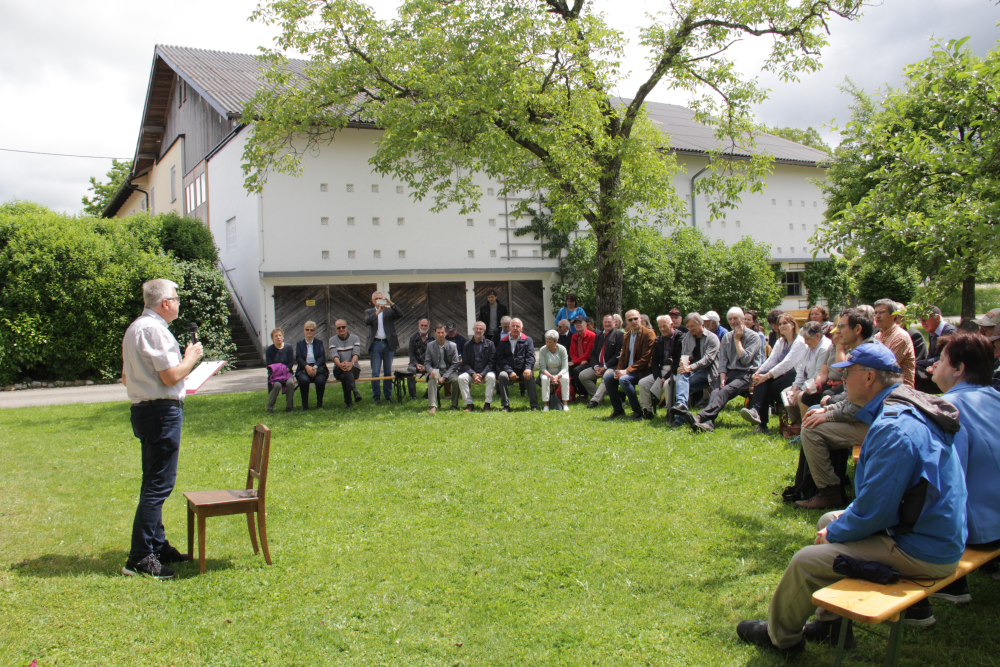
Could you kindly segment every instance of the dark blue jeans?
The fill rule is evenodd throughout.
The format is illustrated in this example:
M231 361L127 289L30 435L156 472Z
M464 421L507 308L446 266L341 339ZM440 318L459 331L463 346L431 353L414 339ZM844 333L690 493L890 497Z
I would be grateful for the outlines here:
M615 412L623 412L624 410L620 397L617 390L619 386L625 393L632 409L634 413L641 413L641 407L636 392L636 388L639 378L629 374L622 375L617 381L614 377L614 370L608 370L603 377L603 381L607 386L608 396Z
M372 377L377 377L381 376L385 377L392 376L393 372L392 368L394 356L394 350L390 348L386 341L376 340L370 352L371 368ZM391 400L392 396L392 380L383 380L382 383L383 394L387 400ZM372 381L373 398L378 399L380 395L379 392L379 381Z
M131 420L134 434L141 442L142 483L133 525L130 554L130 561L137 562L152 553L160 554L166 540L162 519L162 505L174 488L176 477L183 413L180 407L161 405L138 406L134 404L131 409Z

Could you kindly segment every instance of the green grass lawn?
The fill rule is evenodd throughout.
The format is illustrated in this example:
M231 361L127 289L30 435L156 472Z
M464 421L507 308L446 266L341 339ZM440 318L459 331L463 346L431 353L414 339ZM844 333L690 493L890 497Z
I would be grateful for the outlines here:
M264 414L264 393L193 397L187 403L177 488L163 514L169 538L184 551L186 536L182 491L240 487L245 475L252 425L263 422L273 430L268 499L268 527L274 566L253 555L243 516L208 519L208 573L198 576L196 564L179 565L179 579L167 582L122 577L139 481L139 448L129 426L127 404L106 404L3 410L0 421L0 665L192 665L777 665L784 661L737 642L734 625L742 618L765 618L770 596L789 558L812 538L819 512L795 511L774 494L790 482L799 453L776 437L752 436L733 408L722 414L717 432L704 437L645 423L604 423L599 412L574 406L571 413L530 413L518 398L514 414L425 413L425 402L375 407L365 386L366 401L346 415L335 387L323 412ZM904 633L901 665L997 665L1000 652L1000 586L978 572L969 579L974 603L964 609L936 602L937 627ZM860 646L849 655L849 664L882 664L885 640L859 633ZM833 651L811 644L797 665L832 665Z

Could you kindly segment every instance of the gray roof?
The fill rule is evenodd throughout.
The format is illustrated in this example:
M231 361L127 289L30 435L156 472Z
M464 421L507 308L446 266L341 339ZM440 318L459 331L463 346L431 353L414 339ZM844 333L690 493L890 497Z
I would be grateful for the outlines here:
M191 84L222 114L230 118L239 118L245 104L259 89L260 66L254 55L163 45L157 45L156 52L169 66ZM650 117L670 139L671 148L681 153L702 154L720 146L712 127L694 121L694 110L678 105L648 102L646 106ZM780 162L813 165L828 161L831 157L822 151L775 136L765 134L757 137L757 147L751 151L740 147L725 150L727 154L746 157L753 153L768 153ZM292 69L302 72L308 64L305 60L290 59ZM625 104L631 100L614 98L614 104ZM353 118L354 122L366 122L365 118Z

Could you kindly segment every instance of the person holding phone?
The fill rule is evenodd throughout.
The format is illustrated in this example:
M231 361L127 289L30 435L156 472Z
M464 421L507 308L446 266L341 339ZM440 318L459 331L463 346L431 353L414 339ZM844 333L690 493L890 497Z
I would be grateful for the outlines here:
M403 317L402 311L379 290L372 294L371 302L373 307L365 311L365 323L368 328L367 350L370 356L372 377L388 377L393 375L392 367L395 351L398 347L398 340L394 322ZM392 401L392 380L381 380L382 392L387 402ZM377 406L380 402L379 381L372 381L373 399Z

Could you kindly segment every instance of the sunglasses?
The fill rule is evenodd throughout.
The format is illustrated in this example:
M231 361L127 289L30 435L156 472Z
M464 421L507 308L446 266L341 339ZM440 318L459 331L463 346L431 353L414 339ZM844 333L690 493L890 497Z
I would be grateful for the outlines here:
M345 326L340 326L334 327L338 330L345 329L347 328L346 324Z
M308 332L315 331L315 329L313 328L305 328L304 331Z
M628 318L628 321L638 321L641 319L637 317L632 317L634 318Z

